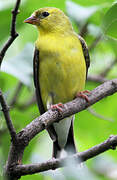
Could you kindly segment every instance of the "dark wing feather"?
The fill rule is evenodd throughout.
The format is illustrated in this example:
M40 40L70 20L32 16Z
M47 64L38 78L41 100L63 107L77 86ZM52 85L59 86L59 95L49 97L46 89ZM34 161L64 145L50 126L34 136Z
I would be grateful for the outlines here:
M40 89L39 74L39 50L36 48L35 47L33 62L33 73L34 83L36 91L36 95L37 103L39 108L40 114L43 114L45 111L45 109L42 101ZM50 136L53 141L56 141L57 137L56 133L54 129L53 125L52 125L48 127L47 130Z
M40 114L43 114L45 111L41 96L40 88L39 77L39 50L36 48L35 47L33 62L33 73L34 83L36 91L37 103L39 108Z
M86 64L86 77L87 79L88 69L90 65L90 58L88 48L86 43L84 39L79 35L78 36L78 37L81 43L82 47L85 60Z

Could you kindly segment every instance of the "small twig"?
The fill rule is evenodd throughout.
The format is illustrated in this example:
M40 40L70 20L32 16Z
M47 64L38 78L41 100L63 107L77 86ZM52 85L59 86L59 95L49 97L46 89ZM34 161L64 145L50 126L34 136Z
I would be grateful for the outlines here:
M18 35L18 33L16 31L16 17L19 12L18 9L19 9L20 1L22 0L17 0L16 3L16 4L13 10L12 11L13 17L12 18L11 31L11 36Z
M59 159L53 159L43 163L38 164L22 165L18 165L13 169L13 173L18 175L19 176L30 174L38 173L41 172L49 170L55 168L53 169L59 168L65 166L67 166L69 162L74 162L75 159L75 162L80 163L88 160L106 151L110 149L115 149L117 145L117 134L116 136L112 135L114 136L110 136L107 140L102 143L95 146L87 150L76 154L70 157L63 158Z
M106 76L112 68L117 62L117 59L114 60L105 68L103 72L100 73L101 78L102 77L106 77Z
M88 81L91 81L99 83L103 83L107 81L108 79L105 78L99 75L89 75L87 78Z
M88 22L86 22L81 29L79 35L84 38L86 36L87 32Z
M17 141L17 137L16 132L11 120L9 112L9 109L3 95L2 94L1 89L0 92L0 102L2 107L2 111L3 111L6 122L10 135L13 142L14 143L18 142Z
M0 52L0 67L1 65L1 64L5 55L5 54L7 50L11 45L18 35L18 33L16 31L16 17L18 13L18 10L20 3L21 0L17 0L16 3L16 4L13 10L12 11L12 21L11 25L10 36L6 43L5 44Z
M93 48L95 48L99 41L101 40L102 36L103 35L98 35L100 36L97 36L89 47L88 49L89 49L90 52Z
M19 82L15 90L15 92L9 104L9 106L14 106L15 105L17 100L19 96L19 92L20 93L23 86L23 83L21 82Z
M114 122L114 119L110 118L111 117L106 117L98 113L91 107L90 106L87 110L93 115L98 118L101 119L112 122Z
M103 83L107 81L108 79L105 78L106 76L112 68L117 62L117 59L114 60L110 63L112 64L110 64L105 68L103 72L102 72L98 75L89 75L87 78L88 81L91 81L99 83Z

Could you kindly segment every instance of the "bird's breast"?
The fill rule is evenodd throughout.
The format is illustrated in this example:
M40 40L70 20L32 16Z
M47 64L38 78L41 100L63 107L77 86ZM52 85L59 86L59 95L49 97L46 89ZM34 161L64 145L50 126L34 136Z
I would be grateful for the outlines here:
M58 43L54 47L49 46L48 48L40 49L39 59L40 63L39 68L39 78L41 94L43 103L46 109L46 104L48 100L48 96L49 96L51 92L54 96L53 97L53 104L59 103L60 102L65 103L73 99L78 91L79 91L83 90L85 83L86 71L86 67L84 58L81 46L74 46L76 45L71 46L71 45L67 47L67 45L65 46L66 45L63 46Z

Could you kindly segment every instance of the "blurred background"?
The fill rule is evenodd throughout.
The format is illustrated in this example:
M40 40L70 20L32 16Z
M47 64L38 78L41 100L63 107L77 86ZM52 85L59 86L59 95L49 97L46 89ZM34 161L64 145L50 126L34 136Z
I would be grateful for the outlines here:
M76 33L80 34L86 41L88 45L91 61L88 77L86 85L86 89L91 90L98 86L106 80L116 78L117 74L117 6L116 1L112 0L74 0L70 1L64 0L21 0L20 12L17 17L16 29L19 34L18 38L16 39L7 52L1 67L0 78L0 87L2 90L9 106L10 106L10 114L17 132L18 132L34 119L39 116L39 114L35 99L32 72L32 63L34 47L34 43L37 37L37 30L33 26L23 23L23 20L30 16L34 10L42 7L51 6L59 8L65 12L70 18ZM117 98L117 94L115 94L102 100L88 109L77 114L74 123L75 139L78 151L83 151L103 141L113 134L117 134L117 106L116 102ZM60 179L65 180L84 180L88 179L93 180L117 180L117 151L110 150L99 156L87 161L83 167L78 167L77 171L72 167L42 173L34 175L26 176L22 177L21 180L31 180L35 179L44 180L56 180ZM31 163L42 162L51 158L52 150L52 143L46 131L43 131L32 140L24 153L23 163L26 164ZM16 0L0 0L0 49L8 38L10 32L11 14L11 9L14 7ZM7 159L10 143L10 139L2 111L0 111L0 179L2 179L3 168Z

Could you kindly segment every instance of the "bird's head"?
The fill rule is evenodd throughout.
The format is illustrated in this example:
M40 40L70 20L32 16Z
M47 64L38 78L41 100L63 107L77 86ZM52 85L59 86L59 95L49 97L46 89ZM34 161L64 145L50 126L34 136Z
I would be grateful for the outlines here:
M26 23L32 24L36 26L37 26L38 30L41 31L48 33L46 32L52 32L56 31L55 32L59 31L72 30L72 26L68 18L60 9L52 7L48 7L44 8L40 8L40 9L35 11L31 16L24 21Z

